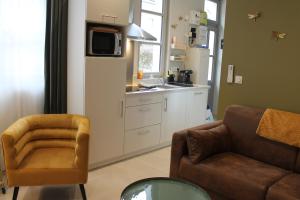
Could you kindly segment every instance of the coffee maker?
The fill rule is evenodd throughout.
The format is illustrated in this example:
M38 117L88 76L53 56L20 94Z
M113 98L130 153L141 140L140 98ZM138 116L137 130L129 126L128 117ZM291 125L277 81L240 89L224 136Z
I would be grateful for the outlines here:
M179 73L178 79L178 83L186 84L188 85L192 85L193 83L191 80L191 74L194 72L191 70L181 70Z

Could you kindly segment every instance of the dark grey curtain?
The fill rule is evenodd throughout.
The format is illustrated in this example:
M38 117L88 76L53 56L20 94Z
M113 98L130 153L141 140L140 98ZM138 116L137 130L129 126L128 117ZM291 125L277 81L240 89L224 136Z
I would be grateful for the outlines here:
M45 99L44 112L47 114L52 114L67 113L67 34L68 12L68 0L47 0L47 8L46 29L45 52Z

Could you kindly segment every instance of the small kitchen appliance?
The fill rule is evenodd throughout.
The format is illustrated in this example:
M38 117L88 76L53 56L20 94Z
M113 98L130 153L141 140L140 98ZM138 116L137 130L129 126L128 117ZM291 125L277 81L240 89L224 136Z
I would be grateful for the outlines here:
M188 84L193 84L193 82L191 80L191 74L194 72L191 70L181 70L179 74L178 81L179 83Z
M112 27L100 26L89 26L87 32L87 55L90 56L121 56L122 54L122 32L117 29Z

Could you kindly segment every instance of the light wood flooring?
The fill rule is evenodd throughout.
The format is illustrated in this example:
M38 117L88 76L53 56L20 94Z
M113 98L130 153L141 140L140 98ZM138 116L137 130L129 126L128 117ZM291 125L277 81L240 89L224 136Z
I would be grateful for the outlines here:
M121 193L125 187L131 183L141 179L152 177L166 177L169 175L170 155L170 147L163 149L140 156L98 169L90 172L88 182L85 186L88 200L119 200ZM18 200L81 200L81 196L79 186L48 187L21 187L19 193ZM0 194L0 200L11 200L12 198L13 189L9 189L6 195Z

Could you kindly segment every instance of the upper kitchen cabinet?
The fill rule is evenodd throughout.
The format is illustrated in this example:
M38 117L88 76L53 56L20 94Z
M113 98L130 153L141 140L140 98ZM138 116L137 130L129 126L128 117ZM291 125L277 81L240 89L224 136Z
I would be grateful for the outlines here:
M110 24L114 24L123 26L127 26L128 25L129 15L129 10L130 0L87 0L87 21L105 23Z

